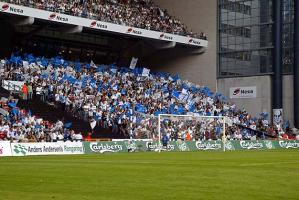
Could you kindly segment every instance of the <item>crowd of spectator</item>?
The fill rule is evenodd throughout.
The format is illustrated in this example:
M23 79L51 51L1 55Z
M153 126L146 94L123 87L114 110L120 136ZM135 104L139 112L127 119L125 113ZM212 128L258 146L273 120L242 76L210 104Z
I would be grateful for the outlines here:
M209 88L197 85L180 79L178 75L172 76L166 73L158 72L152 72L145 68L136 68L132 69L123 67L120 68L112 65L106 65L96 66L93 62L89 63L69 62L60 57L50 59L42 58L37 58L31 55L18 56L12 55L10 59L2 60L0 65L1 79L6 80L23 81L24 85L22 89L24 99L32 98L32 94L44 101L60 106L67 112L71 112L75 116L93 122L105 128L111 128L113 132L122 134L132 138L158 138L158 114L191 114L195 116L226 116L226 135L228 139L257 139L257 131L261 133L258 139L277 138L284 134L294 137L289 129L288 125L278 126L270 126L265 113L258 118L251 117L245 110L238 109L235 104L229 103L223 95L218 93L212 93ZM223 125L221 119L201 120L196 118L191 120L182 119L175 121L166 118L162 122L161 129L162 134L169 134L170 139L192 139L222 139Z
M11 96L7 98L2 97L0 101L0 141L23 142L47 142L70 141L82 141L83 137L81 133L75 133L72 129L66 128L64 123L59 120L54 124L44 120L34 115L29 111L24 110L17 107L17 100Z
M168 33L204 39L208 39L203 32L199 35L187 30L186 26L181 21L170 16L167 11L154 4L151 0L71 0L73 1L67 0L5 0L10 3L19 4L46 10L87 18L99 20L100 21L113 23L128 26L151 30Z

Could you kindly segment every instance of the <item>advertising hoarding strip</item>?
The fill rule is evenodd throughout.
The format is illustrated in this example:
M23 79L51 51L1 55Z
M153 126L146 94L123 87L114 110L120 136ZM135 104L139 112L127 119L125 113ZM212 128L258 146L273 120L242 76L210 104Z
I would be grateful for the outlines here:
M2 141L0 144L0 157L5 156L23 156L46 155L64 155L87 154L117 153L134 152L145 152L149 151L158 152L159 150L164 151L223 151L223 141L172 141L165 147L159 146L159 142L143 141L124 141L102 142L72 142L40 143L11 143L8 141ZM282 140L278 141L266 140L255 141L245 140L239 141L227 141L225 144L225 149L230 151L241 150L261 150L284 149L299 149L299 141L293 140Z
M84 142L85 153L89 154L110 152L111 153L122 152L126 152L143 151L141 152L150 151L159 151L160 149L163 151L222 151L225 144L225 150L260 150L283 149L299 149L299 141L278 141L264 140L256 141L244 140L239 141L227 141L224 145L222 141L172 141L165 147L159 146L159 142L141 141L126 141L104 142Z

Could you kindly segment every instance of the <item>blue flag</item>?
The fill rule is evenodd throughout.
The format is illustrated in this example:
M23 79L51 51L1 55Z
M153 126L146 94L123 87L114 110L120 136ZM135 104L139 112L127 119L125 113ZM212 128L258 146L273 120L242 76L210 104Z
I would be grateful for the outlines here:
M174 90L172 92L172 96L178 99L179 99L180 93L178 91Z
M64 127L66 128L70 128L72 125L72 123L70 122L66 123L65 123Z

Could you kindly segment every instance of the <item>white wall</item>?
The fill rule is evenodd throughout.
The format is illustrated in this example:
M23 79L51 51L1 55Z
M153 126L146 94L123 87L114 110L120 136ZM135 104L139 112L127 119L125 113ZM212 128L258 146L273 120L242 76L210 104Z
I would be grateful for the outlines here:
M272 85L271 76L256 76L252 77L228 78L218 79L218 91L222 93L229 98L229 88L234 87L257 86L257 98L247 99L229 99L230 101L235 103L240 108L245 108L252 116L256 116L265 111L269 113L272 117L272 101L271 97L272 93ZM292 127L294 122L293 99L293 75L284 75L283 78L283 102L284 118L290 121Z
M195 32L199 33L201 32L205 32L208 38L208 47L205 53L201 54L188 54L188 50L169 50L159 51L147 60L152 68L162 70L174 74L178 73L183 78L198 84L209 86L212 90L216 90L217 58L217 0L154 0L154 2L163 8L167 9L170 15L175 16Z

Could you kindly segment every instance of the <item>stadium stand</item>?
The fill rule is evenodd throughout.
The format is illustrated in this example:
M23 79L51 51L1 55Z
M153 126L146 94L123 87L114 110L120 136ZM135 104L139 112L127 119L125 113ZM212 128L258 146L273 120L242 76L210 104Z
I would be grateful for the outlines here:
M160 8L151 1L149 0L77 0L73 1L63 0L13 0L6 0L5 2L17 4L36 8L54 12L67 14L80 17L93 19L101 21L150 30L180 35L193 37L208 40L204 33L197 34L189 31L181 21L170 16L166 10Z
M30 110L27 111L16 106L17 102L15 98L14 100L11 95L9 98L2 98L0 102L1 106L0 129L0 140L8 140L14 142L45 142L68 141L82 141L83 137L81 133L76 133L70 129L72 123L64 123L59 120L55 123L51 123L37 116L32 114Z
M262 113L259 118L251 117L245 110L241 110L231 103L221 94L211 92L209 88L197 85L180 79L179 75L172 76L163 72L153 72L145 68L137 68L133 69L111 65L102 65L98 66L92 63L69 62L58 56L50 59L42 57L35 57L29 53L22 56L16 54L5 60L1 60L1 80L23 81L25 85L33 88L33 93L41 100L61 107L63 111L70 113L74 116L89 122L95 120L98 126L106 128L111 128L113 133L118 133L128 138L157 138L157 115L166 113L175 114L186 114L190 113L200 116L226 116L229 120L227 121L228 127L226 131L227 138L236 140L247 139L255 139L276 138L285 134L289 140L294 138L286 122L283 127L274 127L269 124L266 113ZM221 128L216 118L213 122L195 126L192 121L186 123L163 121L162 129L167 131L171 140L184 139L188 136L192 139L202 139L206 140L221 139ZM28 90L22 91L25 98L29 95Z

